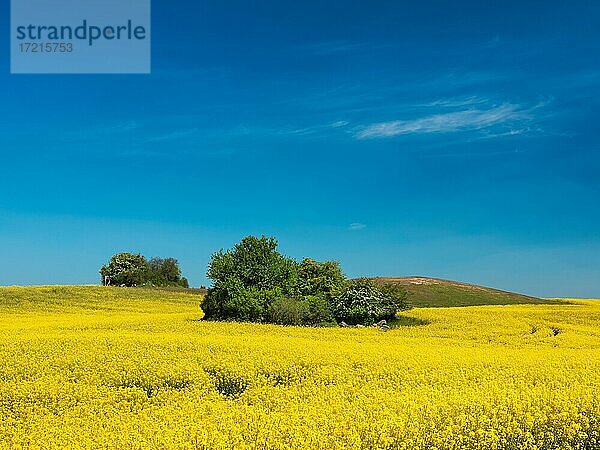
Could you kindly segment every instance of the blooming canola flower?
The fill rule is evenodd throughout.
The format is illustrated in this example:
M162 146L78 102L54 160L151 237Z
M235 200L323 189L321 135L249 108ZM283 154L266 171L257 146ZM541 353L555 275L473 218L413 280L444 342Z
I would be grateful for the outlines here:
M155 449L355 449L591 449L600 448L600 301L578 301L554 305L522 305L416 309L402 314L417 318L420 326L397 327L386 333L374 328L310 328L203 321L197 295L135 289L100 287L44 287L36 288L0 288L0 329L4 337L0 344L0 449L57 449L61 448Z

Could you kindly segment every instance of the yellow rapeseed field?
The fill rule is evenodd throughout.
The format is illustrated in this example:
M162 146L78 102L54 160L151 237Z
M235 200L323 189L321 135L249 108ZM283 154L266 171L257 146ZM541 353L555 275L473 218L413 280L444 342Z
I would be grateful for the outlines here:
M385 332L372 328L303 328L268 325L203 322L196 295L129 289L92 287L44 287L36 288L0 288L0 449L205 449L342 449L365 448L416 449L600 449L600 301L574 301L570 304L416 309L404 314L422 325L402 327Z

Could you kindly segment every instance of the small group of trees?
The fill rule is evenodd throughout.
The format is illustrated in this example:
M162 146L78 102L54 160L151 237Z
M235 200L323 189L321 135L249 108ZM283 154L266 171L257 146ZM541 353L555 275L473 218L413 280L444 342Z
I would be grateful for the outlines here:
M173 258L152 258L148 260L141 254L134 254L126 252L122 252L112 256L109 262L101 267L100 272L102 279L102 283L117 286L145 286L143 285L189 287L187 279L181 275L181 271L177 260Z
M248 236L230 250L217 252L212 256L207 275L215 283L209 290L202 303L205 318L215 320L233 320L298 325L333 325L340 323L369 325L384 319L392 319L398 311L408 308L406 291L395 285L378 285L369 279L347 280L336 261L319 262L308 258L298 262L277 252L278 241L274 238Z

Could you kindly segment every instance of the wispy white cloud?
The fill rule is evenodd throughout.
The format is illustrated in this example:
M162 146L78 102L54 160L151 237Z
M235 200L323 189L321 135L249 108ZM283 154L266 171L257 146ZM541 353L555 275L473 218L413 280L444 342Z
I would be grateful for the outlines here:
M286 135L305 136L310 135L321 134L329 132L333 129L341 129L350 125L350 121L340 120L324 125L315 125L309 126L302 128L284 128L280 129L272 133L279 135Z
M368 226L362 223L351 223L348 228L351 231L359 231L364 229Z
M270 134L283 135L287 135L304 136L314 134L318 129L323 127L304 127L306 128L288 129L282 129L270 132Z
M350 122L342 120L331 123L330 126L333 128L339 128L347 126Z
M521 128L511 128L505 131L485 130L482 134L480 138L482 139L499 138L497 137L513 136L524 135L536 132L537 133L542 134L542 129L532 129L529 127L523 127Z
M356 139L383 138L411 134L446 133L469 130L482 130L499 125L531 120L532 108L528 109L516 104L506 103L488 108L474 108L430 115L407 120L398 120L374 123L358 129L355 133Z
M457 98L443 99L435 100L424 104L421 106L430 107L457 107L468 106L487 103L489 101L487 98L475 96L470 96L468 97Z

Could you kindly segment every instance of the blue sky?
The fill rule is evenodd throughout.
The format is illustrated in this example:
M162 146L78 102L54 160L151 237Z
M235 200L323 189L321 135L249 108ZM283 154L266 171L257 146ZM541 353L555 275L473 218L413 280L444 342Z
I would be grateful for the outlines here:
M425 275L467 281L541 296L600 296L600 33L598 1L457 2L194 2L154 0L152 7L152 75L9 75L8 5L0 16L0 90L0 284L62 284L99 282L98 267L118 250L178 258L192 285L206 284L205 271L211 253L249 234L277 236L282 251L296 258L338 259L347 275Z

